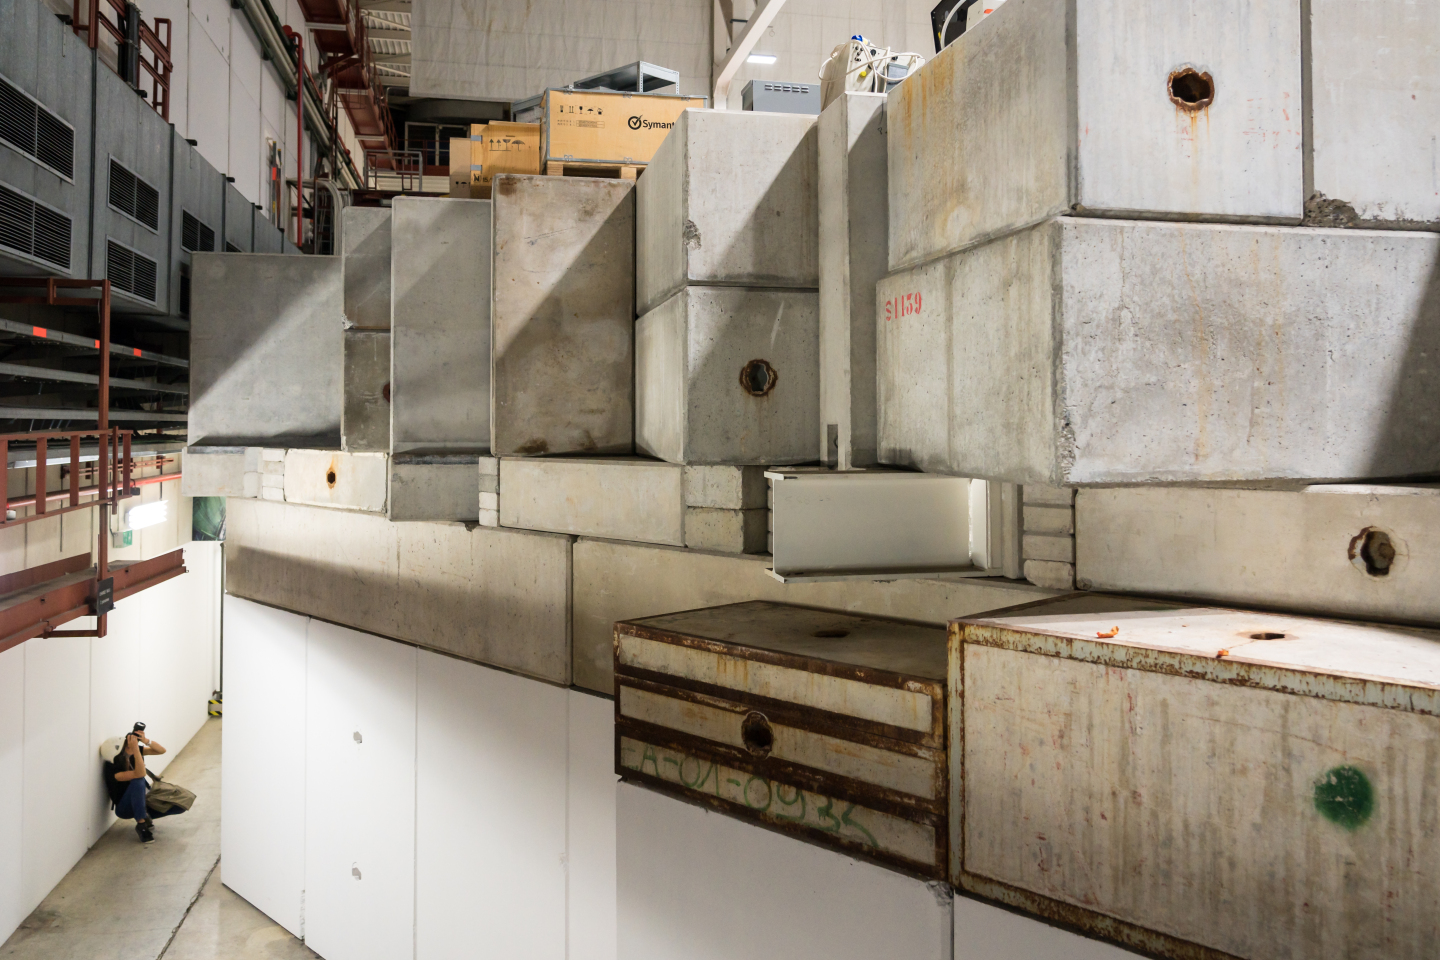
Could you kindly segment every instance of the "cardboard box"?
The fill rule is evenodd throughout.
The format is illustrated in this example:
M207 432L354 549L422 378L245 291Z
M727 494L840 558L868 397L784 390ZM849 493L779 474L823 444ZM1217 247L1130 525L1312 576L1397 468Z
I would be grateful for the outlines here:
M449 197L454 198L471 198L471 157L473 152L471 138L451 138L450 143L450 180Z
M540 170L540 125L502 122L472 125L470 138L451 139L450 168L450 197L455 198L488 199L495 174L538 174Z
M703 97L564 90L553 89L546 92L543 126L544 159L546 163L590 163L610 165L643 165L648 163L683 111L688 108L703 109L708 101Z

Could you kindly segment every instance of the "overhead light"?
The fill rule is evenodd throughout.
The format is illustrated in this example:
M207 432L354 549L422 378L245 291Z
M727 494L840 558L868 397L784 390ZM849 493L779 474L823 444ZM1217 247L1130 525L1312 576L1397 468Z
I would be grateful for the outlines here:
M126 514L126 526L133 530L141 529L163 523L168 520L168 501L162 499L145 504L139 505L128 510Z
M777 60L776 55L760 54L752 54L747 57L746 63L764 65L773 65Z

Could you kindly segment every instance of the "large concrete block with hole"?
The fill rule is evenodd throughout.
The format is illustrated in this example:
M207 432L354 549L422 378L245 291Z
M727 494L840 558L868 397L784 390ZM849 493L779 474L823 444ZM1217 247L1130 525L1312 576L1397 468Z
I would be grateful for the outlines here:
M887 272L887 231L880 227L888 218L885 96L871 93L845 93L822 112L818 123L819 193L820 426L819 458L842 469L876 463L875 418L875 285Z
M390 334L388 330L352 329L344 331L344 402L342 412L342 448L352 452L388 452L390 445Z
M216 253L192 255L189 440L193 446L303 446L339 448L343 400L343 299L341 258Z
M879 437L881 461L942 473L1060 486L1167 482L1432 477L1440 468L1440 382L1432 359L1440 349L1440 237L1433 233L1160 223L1082 218L1058 218L934 263L892 275L879 284Z
M282 477L285 502L331 507L374 513L385 513L387 498L387 455L382 453L350 453L332 450L291 449L284 452Z
M490 446L494 456L633 453L634 269L634 183L627 180L506 175L495 179L494 207Z
M383 516L256 500L228 500L226 566L226 591L231 594L561 684L570 683L570 624L571 541L569 537L452 523L392 523Z
M1440 544L1433 532L1440 529L1440 488L1428 486L1332 484L1309 486L1299 490L1253 490L1177 487L1084 489L1077 494L1074 511L1077 586L1084 589L1190 598L1235 605L1259 605L1341 617L1440 624Z
M1103 0L1076 5L1064 0L1009 0L890 93L887 108L889 172L889 257L891 269L912 265L1055 215L1070 212L1168 219L1214 218L1298 222L1302 215L1302 127L1300 6L1290 0Z
M1405 228L1440 229L1440 165L1436 133L1440 128L1440 73L1431 68L1440 56L1440 5L1402 0L1372 0L1364 4L1335 0L1310 0L1311 94L1308 101L1313 130L1313 166L1306 193L1308 222L1339 226L1395 226Z
M391 450L400 454L478 453L487 450L490 442L490 329L491 201L442 198L399 197L394 201L391 229Z
M815 116L741 111L685 110L657 152L637 184L637 308L641 314L656 307L684 285L691 283L815 289L818 284L817 128Z
M500 461L499 520L501 526L643 542L678 545L685 544L685 513L682 489L682 467L676 464L632 458L588 459L548 458L505 458Z
M343 262L345 300L344 309L348 326L363 329L389 329L391 325L391 230L392 210L388 207L352 207L341 211L341 255Z
M639 451L671 462L690 464L778 464L815 460L815 425L818 421L818 294L812 291L688 285L639 320L636 326L636 443Z
M1053 597L1056 593L1025 583L995 579L920 580L783 583L766 574L769 558L607 540L581 539L574 544L574 676L576 685L613 695L614 624L618 621L749 600L763 600L940 625L954 617Z

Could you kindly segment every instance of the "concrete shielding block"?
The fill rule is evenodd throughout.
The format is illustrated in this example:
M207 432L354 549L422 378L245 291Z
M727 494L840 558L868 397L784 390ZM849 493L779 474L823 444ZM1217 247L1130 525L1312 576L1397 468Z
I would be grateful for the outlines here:
M339 448L343 399L343 298L341 258L242 254L196 254L192 267L189 438L192 445L231 446L258 444Z
M688 464L780 464L815 460L814 426L818 421L818 296L814 291L745 289L736 287L686 286L636 324L636 444L639 451L671 462Z
M768 483L764 475L764 466L697 465L684 467L683 475L685 506L690 507L717 508L736 510L766 507L768 503Z
M817 130L814 116L794 114L685 110L637 183L637 310L642 314L660 305L683 286L689 283L814 289L819 284L818 249Z
M242 448L218 448L206 449L194 447L185 449L182 460L181 495L185 497L214 496L237 497L245 496L245 456Z
M477 453L487 450L490 442L490 328L488 308L490 294L491 204L488 200L400 197L393 204L391 259L391 450L395 453Z
M633 453L635 183L616 179L501 175L494 183L493 294L490 311L493 334L490 450L495 455L596 455Z
M384 514L386 507L386 477L388 456L380 453L347 453L336 451L293 449L286 452L283 475L283 487L286 502L330 507Z
M343 448L350 452L389 452L390 404L388 393L390 378L390 333L386 331L350 329L344 333L344 403L342 415L342 432Z
M388 517L392 521L478 521L481 479L474 457L456 456L415 457L399 456L391 461L389 479L390 493Z
M1300 6L1288 0L1215 0L1202 17L1189 17L1165 0L1106 0L1075 6L1066 0L1009 0L892 91L887 100L890 270L911 266L1072 210L1168 220L1208 218L1298 223L1302 215L1303 144Z
M499 519L502 526L652 543L682 545L686 542L681 467L675 464L626 458L583 460L551 458L507 458L500 461Z
M1075 583L1075 567L1073 563L1039 559L1025 559L1023 565L1025 579L1035 585L1052 590L1067 591L1074 589Z
M1164 223L1059 217L944 260L892 275L879 284L879 424L881 460L933 472L1058 486L1166 482L1365 479L1434 476L1440 467L1440 392L1430 359L1440 350L1440 237L1432 233ZM1004 16L1008 3L981 27Z
M767 552L769 528L769 510L763 507L745 510L686 506L685 511L685 545L690 548L730 553L758 554Z
M231 594L560 684L570 683L569 607L571 576L571 539L563 536L444 523L392 523L381 516L262 501L230 499L227 505L226 589Z
M1028 584L999 580L903 580L884 583L865 581L782 584L765 573L769 559L754 556L730 555L671 547L582 539L574 544L574 675L576 685L613 695L613 624L618 621L749 600L764 600L941 625L954 617L1043 599L1056 594Z
M888 263L887 230L878 226L888 222L885 94L844 93L821 113L818 124L820 412L817 458L843 470L876 463L875 412L875 284L886 275ZM829 426L835 427L832 450Z
M344 310L347 322L352 328L389 330L391 323L391 228L392 210L388 207L351 207L341 210L341 237L344 283Z
M1349 618L1440 624L1440 542L1433 534L1440 526L1440 488L1425 486L1331 484L1295 490L1249 490L1198 488L1112 488L1080 491L1076 501L1077 583L1082 589L1204 599L1229 605L1257 605Z

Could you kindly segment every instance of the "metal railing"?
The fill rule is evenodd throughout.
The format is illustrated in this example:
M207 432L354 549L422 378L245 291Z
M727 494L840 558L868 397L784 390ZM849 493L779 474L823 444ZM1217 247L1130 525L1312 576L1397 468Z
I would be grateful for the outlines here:
M398 150L379 149L364 151L364 169L365 185L367 189L394 192L423 192L424 160L421 150Z
M155 18L153 27L145 23L136 4L121 0L73 0L72 28L76 34L85 36L89 49L97 49L102 28L115 40L119 54L119 74L129 85L148 99L155 110L168 122L170 102L170 80L173 68L170 52L172 36L172 22L166 18ZM151 88L147 93L142 86L141 71L150 75ZM114 12L115 23L101 9L102 2ZM82 6L86 7L86 16L82 21Z

